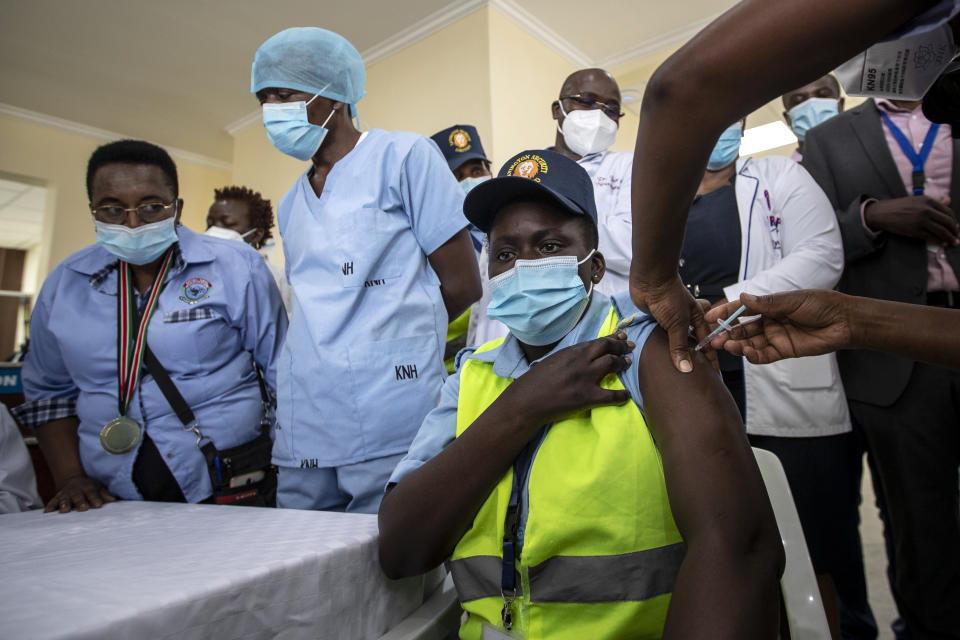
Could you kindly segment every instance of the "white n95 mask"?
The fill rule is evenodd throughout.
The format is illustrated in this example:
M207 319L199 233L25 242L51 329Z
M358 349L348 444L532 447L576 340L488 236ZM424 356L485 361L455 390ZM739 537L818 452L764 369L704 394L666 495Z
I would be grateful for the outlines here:
M945 24L938 28L897 40L877 43L837 68L835 74L846 92L851 95L909 101L921 100L926 93L955 56L956 48L950 27Z
M562 101L559 101L560 109L565 117L562 127L557 126L564 138L566 144L574 153L583 156L604 151L613 144L619 126L600 109L583 110L577 109L567 113L563 110Z
M245 241L246 237L256 231L256 229L251 229L242 234L234 230L216 226L210 226L204 233L204 235L228 240Z

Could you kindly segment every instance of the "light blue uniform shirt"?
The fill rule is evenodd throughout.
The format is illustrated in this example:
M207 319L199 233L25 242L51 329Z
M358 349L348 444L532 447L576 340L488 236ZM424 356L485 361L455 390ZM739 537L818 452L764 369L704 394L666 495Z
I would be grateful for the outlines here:
M305 172L279 203L278 219L294 301L288 336L278 360L278 417L273 459L277 465L307 468L340 466L405 452L425 415L436 405L445 373L441 359L448 321L438 279L426 258L468 224L462 213L463 193L436 147L429 139L414 134L374 129L331 169L318 199Z
M462 350L457 359L458 370L448 378L443 386L439 405L427 415L408 452L395 469L388 483L396 483L437 455L456 438L460 364L465 359L474 359L493 363L493 372L500 377L516 379L545 358L564 348L595 339L613 304L621 320L637 313L634 323L624 329L629 339L637 345L630 355L633 364L618 376L637 406L643 411L642 397L639 389L638 364L641 352L648 337L657 325L654 319L638 310L625 292L609 298L594 290L591 302L579 323L546 356L528 364L518 341L512 334L508 334L501 346L477 354L472 347Z
M198 419L200 430L222 450L248 442L259 435L263 405L254 362L265 372L268 389L275 389L275 360L286 331L286 317L278 289L261 255L244 243L198 235L179 225L179 246L148 329L147 342ZM56 267L44 283L32 315L30 348L23 366L23 387L28 403L16 413L30 427L75 414L79 419L79 444L81 460L88 475L103 482L112 494L123 499L141 499L131 475L138 449L118 456L103 451L98 437L104 424L118 416L117 329L117 259L98 244L73 254ZM145 367L127 415L145 427L190 503L213 494L204 457L197 447L194 433L186 431ZM137 308L142 309L143 297L136 295Z

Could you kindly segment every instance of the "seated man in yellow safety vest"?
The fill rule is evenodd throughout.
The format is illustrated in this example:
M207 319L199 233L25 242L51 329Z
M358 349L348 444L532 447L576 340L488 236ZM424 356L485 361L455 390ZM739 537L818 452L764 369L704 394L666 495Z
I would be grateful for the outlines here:
M492 299L488 312L510 327L509 336L460 353L457 373L446 380L439 406L427 416L407 455L394 472L379 512L381 566L393 578L422 573L448 559L461 603L469 615L460 630L461 638L593 639L604 638L774 638L778 623L778 578L783 558L776 522L733 401L703 356L690 373L679 373L670 363L666 333L633 306L625 292L611 299L592 290L604 273L604 259L597 251L596 209L589 175L573 161L550 151L527 151L507 161L497 178L475 187L464 202L466 217L489 236Z

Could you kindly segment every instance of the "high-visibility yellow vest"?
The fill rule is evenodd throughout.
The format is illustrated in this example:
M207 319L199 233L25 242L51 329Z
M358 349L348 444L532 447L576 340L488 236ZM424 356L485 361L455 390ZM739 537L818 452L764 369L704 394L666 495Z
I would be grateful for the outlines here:
M466 346L466 334L468 330L471 311L471 307L469 307L461 315L449 323L444 356L444 363L448 373L453 373L455 370L455 357L458 352Z
M528 476L527 515L520 558L516 563L518 593L510 608L514 629L530 640L559 640L660 638L675 579L686 548L672 516L659 453L638 407L631 401L619 406L607 406L580 411L552 424L536 452ZM481 639L483 622L500 628L505 599L501 593L505 520L513 482L512 468L498 483L480 509L472 525L453 550L450 565L461 603L470 616L459 631L463 640ZM457 426L458 438L513 380L494 375L492 363L467 358L461 365ZM619 321L612 307L598 335L610 335ZM614 373L603 379L602 386L609 389L625 388ZM478 351L490 350L502 342L502 338L482 346Z

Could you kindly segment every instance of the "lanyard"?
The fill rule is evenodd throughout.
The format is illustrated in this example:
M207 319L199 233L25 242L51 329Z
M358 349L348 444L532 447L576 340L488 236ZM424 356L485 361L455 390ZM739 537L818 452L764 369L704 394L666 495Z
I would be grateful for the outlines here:
M523 509L522 498L522 491L527 484L534 457L548 429L544 425L530 440L514 461L513 470L512 487L505 520L503 544L503 556L501 578L501 593L504 603L501 614L503 627L510 632L513 625L512 604L518 593L516 581L516 566L520 556L523 537L523 532L520 524Z
M172 259L173 246L167 252L158 274L151 288L151 293L138 326L135 329L134 294L128 262L120 261L118 272L118 367L119 389L118 399L120 415L125 417L138 382L145 349L147 329L152 315L155 310L161 290Z
M881 116L900 147L913 167L912 179L913 185L913 195L923 195L925 178L924 165L932 149L933 143L939 129L940 124L934 123L929 128L919 153L915 152L904 134L889 118L886 114L881 112Z

